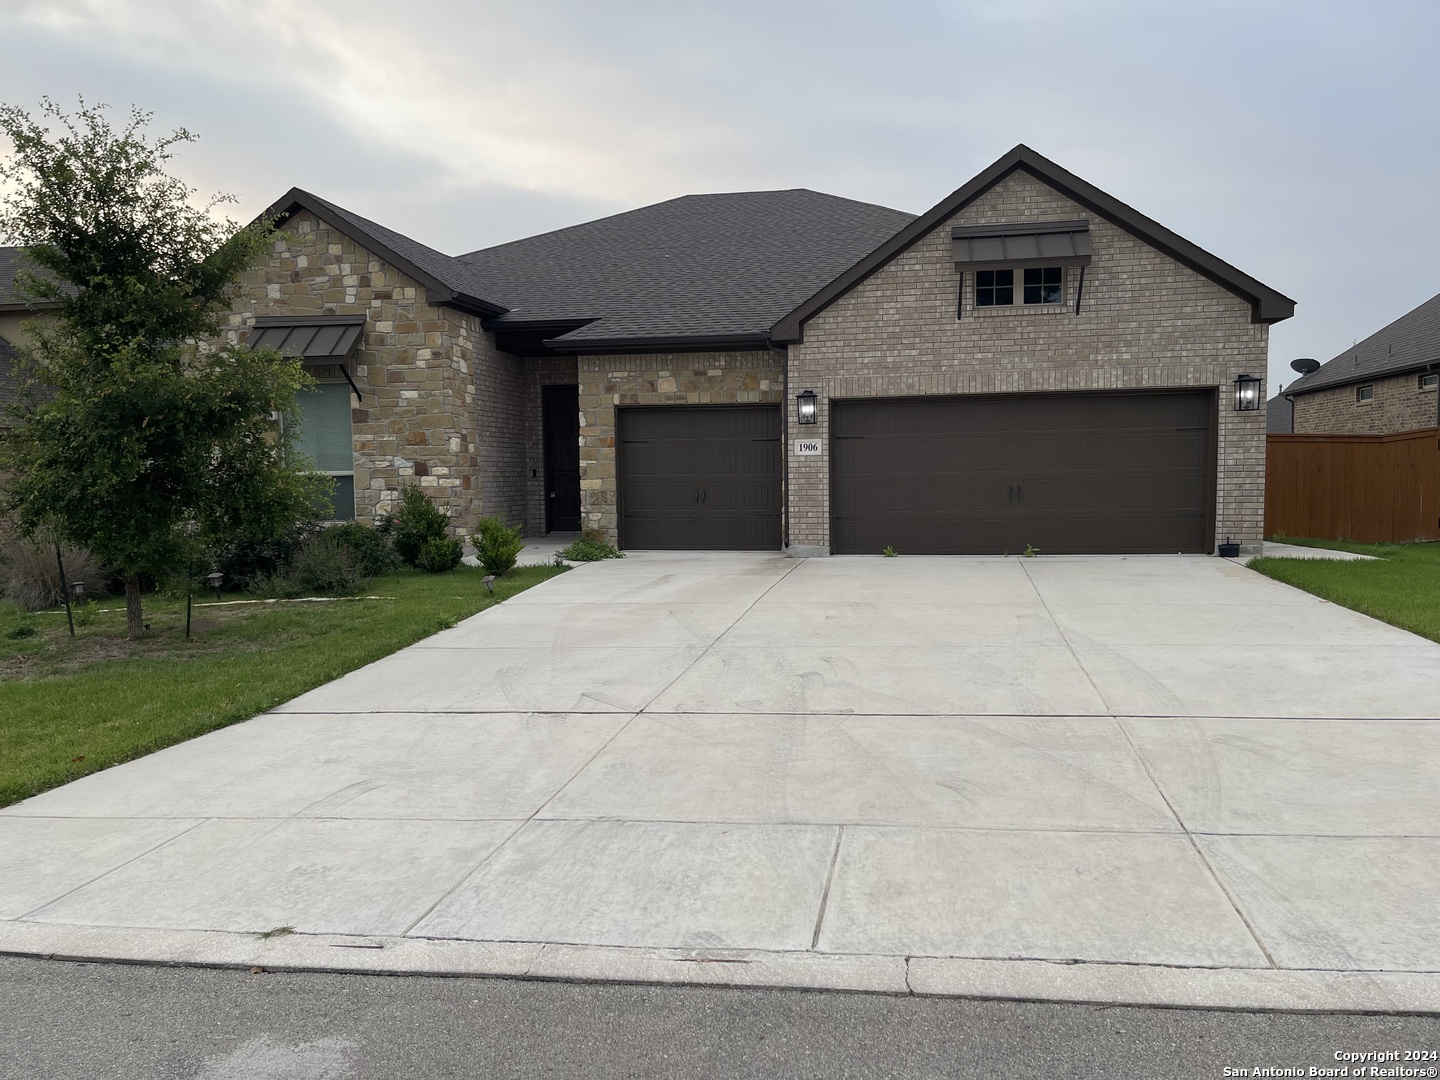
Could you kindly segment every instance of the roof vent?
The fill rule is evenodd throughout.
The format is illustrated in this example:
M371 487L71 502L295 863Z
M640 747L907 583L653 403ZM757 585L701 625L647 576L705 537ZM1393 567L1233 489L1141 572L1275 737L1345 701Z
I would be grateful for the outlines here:
M1291 368L1301 375L1306 376L1318 370L1321 365L1318 361L1312 358L1298 358L1290 362Z

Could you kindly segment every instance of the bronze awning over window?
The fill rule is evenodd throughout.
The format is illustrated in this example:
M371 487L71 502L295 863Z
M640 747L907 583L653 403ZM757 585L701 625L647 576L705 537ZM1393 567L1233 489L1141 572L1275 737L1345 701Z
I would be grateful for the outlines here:
M355 371L354 358L363 335L366 319L364 315L345 316L269 317L257 318L248 342L249 349L270 348L286 356L300 357L303 366L310 368L333 367L349 384L358 399L363 397L354 377ZM315 371L317 378L333 377L334 372Z
M299 356L305 365L346 365L354 356L363 335L365 315L346 316L270 317L257 319L248 343L250 349L271 348L286 356Z
M957 269L1020 268L1048 265L1089 265L1092 250L1086 220L965 227L952 228L952 250Z

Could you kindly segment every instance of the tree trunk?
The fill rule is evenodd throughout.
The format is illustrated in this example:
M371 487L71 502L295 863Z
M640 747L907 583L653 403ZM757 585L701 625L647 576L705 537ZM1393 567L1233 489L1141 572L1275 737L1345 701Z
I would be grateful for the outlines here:
M142 594L138 577L133 575L126 575L124 579L128 637L133 640L142 637L144 629L142 606Z

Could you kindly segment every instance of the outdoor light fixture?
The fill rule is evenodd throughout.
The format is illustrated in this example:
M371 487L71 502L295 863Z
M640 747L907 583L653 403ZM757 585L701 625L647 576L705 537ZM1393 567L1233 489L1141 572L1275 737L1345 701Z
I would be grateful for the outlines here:
M223 573L216 571L207 575L207 581L210 587L215 593L217 601L222 599L221 587L224 579Z
M1236 411L1253 411L1258 410L1260 403L1260 397L1262 380L1249 374L1240 374L1235 380L1235 403L1234 407Z
M813 390L806 390L796 396L798 422L803 425L817 423L818 418L817 409L817 397Z
M482 583L486 589L488 594L493 594L494 590L495 575L487 575L482 578Z
M79 603L84 603L86 600L86 583L83 581L76 581L69 584L74 600Z

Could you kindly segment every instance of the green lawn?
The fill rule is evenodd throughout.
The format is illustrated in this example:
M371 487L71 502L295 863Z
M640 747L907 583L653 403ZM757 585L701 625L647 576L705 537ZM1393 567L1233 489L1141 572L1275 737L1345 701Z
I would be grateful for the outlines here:
M1351 551L1377 556L1381 561L1353 561L1258 558L1249 563L1250 567L1273 578L1440 643L1440 543L1388 545L1276 537L1286 543Z
M96 602L72 641L62 612L27 615L8 605L0 605L0 807L111 765L129 760L254 715L457 622L564 570L554 567L521 567L497 580L493 598L485 593L482 570L465 567L436 576L410 570L372 580L365 592L376 599L195 606L190 641L184 639L184 601L147 596L145 617L152 630L141 642L126 641L123 601Z

